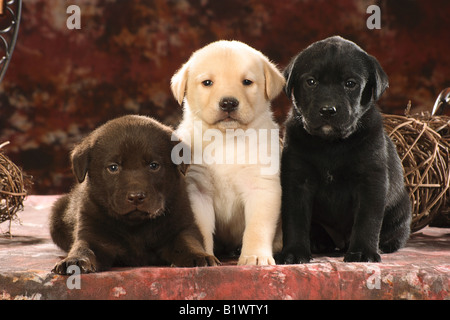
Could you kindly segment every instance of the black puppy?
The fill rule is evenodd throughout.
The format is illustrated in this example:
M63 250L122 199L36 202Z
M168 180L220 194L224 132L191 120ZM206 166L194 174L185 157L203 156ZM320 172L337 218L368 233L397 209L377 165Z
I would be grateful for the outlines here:
M197 266L216 265L219 261L214 257L207 254L204 248L203 239L195 222L187 194L183 175L186 169L184 165L176 166L171 159L171 151L175 143L171 141L172 130L150 118L141 116L125 116L108 122L95 130L74 149L71 156L74 173L79 183L69 194L62 197L54 205L50 219L50 230L53 241L64 250L68 252L68 256L56 264L53 271L59 274L66 274L69 265L77 265L81 272L92 272L105 270L113 266L140 266L160 264L172 264L178 266Z
M293 108L287 120L281 167L283 249L277 260L281 263L305 263L310 261L312 252L329 252L337 249L346 250L344 262L377 262L381 260L378 249L386 253L393 252L404 246L410 234L411 206L409 196L405 188L402 166L394 145L384 131L382 117L375 103L388 86L388 78L376 59L348 40L335 36L312 44L293 59L284 72L287 81L285 92L292 99Z

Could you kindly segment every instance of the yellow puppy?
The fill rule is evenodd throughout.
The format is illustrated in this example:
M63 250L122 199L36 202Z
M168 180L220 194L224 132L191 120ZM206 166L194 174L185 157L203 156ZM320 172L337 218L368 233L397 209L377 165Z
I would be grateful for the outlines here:
M172 78L171 89L176 99L184 108L183 119L176 133L185 142L190 143L190 150L183 149L183 155L174 152L172 160L180 162L180 158L191 163L187 176L188 192L196 220L205 239L206 250L210 255L216 249L231 251L242 247L238 264L266 265L274 264L273 251L281 249L281 237L278 226L280 214L281 192L279 177L279 147L278 125L273 121L269 102L280 93L285 83L285 79L274 64L260 52L239 41L219 41L210 44L195 52L191 57Z

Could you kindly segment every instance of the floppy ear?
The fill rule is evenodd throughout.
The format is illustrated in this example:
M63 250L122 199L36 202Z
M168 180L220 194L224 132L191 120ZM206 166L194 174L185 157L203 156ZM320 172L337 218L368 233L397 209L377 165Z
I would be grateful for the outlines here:
M91 139L87 138L78 145L74 149L71 154L72 169L79 183L83 182L87 173L90 160L90 152L91 148L90 144L90 140Z
M171 89L174 96L178 103L181 105L183 101L185 94L186 88L189 69L189 61L188 61L174 74L171 80Z
M286 84L284 88L284 91L290 100L291 98L292 88L294 84L293 83L293 77L292 77L294 65L295 65L296 58L293 58L283 72L284 77L286 80Z
M282 90L285 84L285 80L283 76L276 66L272 63L266 58L264 65L265 82L266 96L267 100L270 101L274 99Z
M191 156L191 149L189 145L180 139L176 132L172 132L171 135L172 148L171 151L171 159L174 164L181 173L185 176L190 164ZM179 153L183 153L182 155Z
M185 163L186 162L183 162L178 165L177 164L178 169L182 174L184 176L186 175L187 171L188 170L190 165Z
M370 67L369 68L369 79L363 92L362 99L368 102L372 99L375 101L377 101L389 86L388 76L386 74L377 60L377 59L372 56L368 55L368 59Z
M374 57L370 56L370 58L372 61L374 66L375 84L374 88L373 89L373 94L374 100L378 100L384 92L389 86L388 76L386 74L379 63Z

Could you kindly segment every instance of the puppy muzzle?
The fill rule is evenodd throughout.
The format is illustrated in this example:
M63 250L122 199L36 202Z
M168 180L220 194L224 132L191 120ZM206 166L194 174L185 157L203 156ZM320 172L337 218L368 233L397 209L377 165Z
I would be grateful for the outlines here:
M117 215L127 220L134 220L154 218L165 213L165 209L163 198L156 193L154 193L150 196L149 192L139 191L129 191L124 193L118 194L114 197L115 200L112 206Z
M215 123L217 125L220 127L231 129L239 126L241 122L239 116L239 101L237 98L229 96L230 97L223 97L218 103L218 112L217 119Z

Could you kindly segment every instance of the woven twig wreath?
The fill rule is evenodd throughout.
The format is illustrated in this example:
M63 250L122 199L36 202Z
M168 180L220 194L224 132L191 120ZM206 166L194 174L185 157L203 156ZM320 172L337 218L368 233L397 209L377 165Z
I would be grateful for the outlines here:
M430 224L434 220L445 221L448 217L442 217L448 210L448 193L450 181L449 159L450 141L450 117L444 116L432 116L425 114L413 116L401 116L384 114L385 127L390 137L395 143L404 168L405 183L409 191L413 210L411 227L412 233Z
M26 188L31 185L31 177L24 175L21 169L8 159L4 154L0 152L0 223L7 221L10 221L9 230L9 234L11 234L11 221L18 219L17 212L23 209L23 202L27 194ZM0 145L0 149L4 146L9 143L4 143Z

